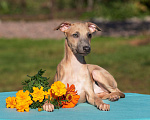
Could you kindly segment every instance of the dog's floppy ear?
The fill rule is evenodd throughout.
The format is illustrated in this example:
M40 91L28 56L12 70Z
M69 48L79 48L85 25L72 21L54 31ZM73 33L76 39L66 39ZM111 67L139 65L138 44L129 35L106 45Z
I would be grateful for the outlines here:
M69 28L71 25L72 24L68 22L64 22L59 25L59 26L54 29L55 30L59 30L63 32L66 32Z
M90 22L86 22L86 24L87 24L89 29L91 32L92 33L97 31L101 31L101 29L95 24Z

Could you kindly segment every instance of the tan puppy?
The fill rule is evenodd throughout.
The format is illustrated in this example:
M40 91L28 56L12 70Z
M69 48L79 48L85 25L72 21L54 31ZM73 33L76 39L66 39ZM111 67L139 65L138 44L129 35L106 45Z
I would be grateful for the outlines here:
M64 22L59 25L56 29L56 30L60 30L64 33L66 37L65 44L65 53L64 57L57 67L56 75L55 76L54 81L61 81L65 84L69 83L70 85L73 84L76 86L77 91L80 96L79 102L84 102L89 101L87 102L93 105L94 105L99 109L105 111L109 111L110 109L110 105L103 103L102 99L108 99L111 101L115 101L119 99L120 97L123 98L126 96L117 88L117 84L115 80L111 74L104 69L96 65L94 65L86 64L84 57L85 56L90 53L91 49L90 43L91 41L92 33L97 31L101 31L99 27L93 23L88 22L84 23L73 23L73 24L66 22ZM43 109L47 111L52 111L54 110L54 106L47 102L43 105Z

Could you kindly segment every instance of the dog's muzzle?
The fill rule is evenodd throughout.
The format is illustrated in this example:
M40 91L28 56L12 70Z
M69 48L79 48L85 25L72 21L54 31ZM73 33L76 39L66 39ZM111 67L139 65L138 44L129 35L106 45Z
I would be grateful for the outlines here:
M91 49L89 46L85 46L84 45L83 50L85 53L90 53Z

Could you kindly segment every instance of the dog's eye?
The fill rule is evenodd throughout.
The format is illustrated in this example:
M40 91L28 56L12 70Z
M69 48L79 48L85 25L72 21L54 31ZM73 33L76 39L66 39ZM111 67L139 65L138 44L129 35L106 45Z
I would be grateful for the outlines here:
M90 33L88 33L87 36L88 38L92 38L92 34Z
M74 34L73 35L74 38L78 38L80 36L76 33Z

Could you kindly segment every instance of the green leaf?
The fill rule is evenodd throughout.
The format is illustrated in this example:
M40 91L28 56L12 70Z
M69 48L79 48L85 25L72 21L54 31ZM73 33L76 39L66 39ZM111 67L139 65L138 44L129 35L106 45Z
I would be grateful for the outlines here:
M33 87L39 87L40 88L42 86L46 88L46 89L43 90L47 90L49 88L48 84L50 83L47 82L49 78L41 76L45 73L45 70L40 69L37 74L36 74L33 76L26 75L31 79L25 80L25 82L22 82L22 85L27 86L29 86L28 91L30 89L31 91L31 87L35 86ZM26 88L27 90L27 87Z

